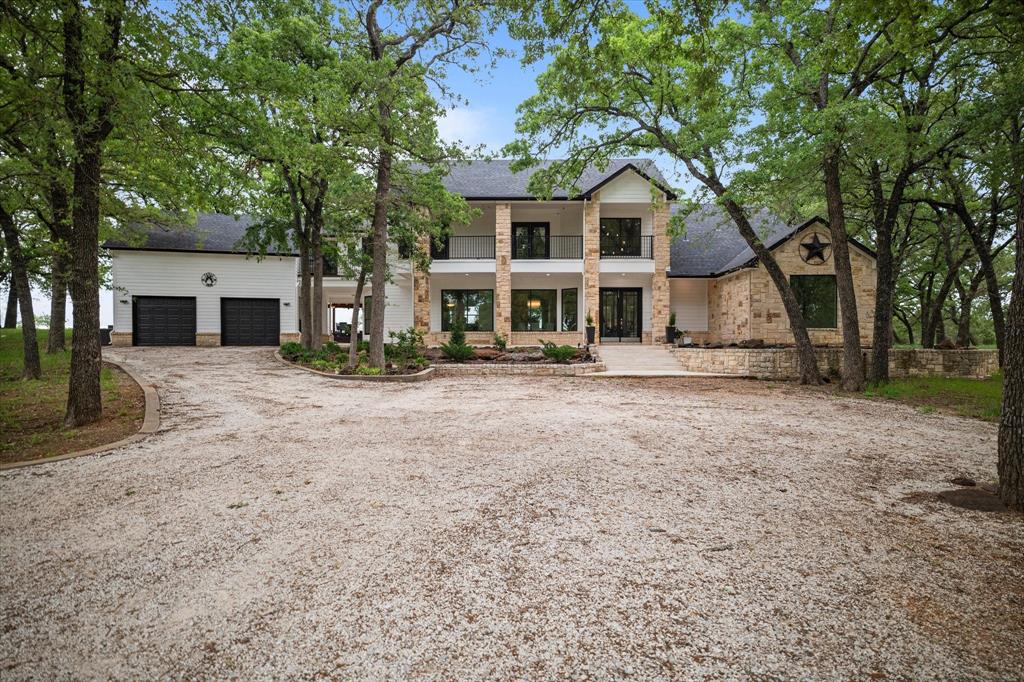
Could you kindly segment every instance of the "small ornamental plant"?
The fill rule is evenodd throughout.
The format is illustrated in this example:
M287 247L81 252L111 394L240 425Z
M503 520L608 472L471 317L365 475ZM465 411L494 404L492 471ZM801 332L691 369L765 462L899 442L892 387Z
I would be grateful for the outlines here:
M676 320L677 320L675 312L671 312L669 317L668 324L669 327L675 328L676 324Z
M545 357L557 363L564 364L568 363L577 354L578 350L576 347L568 345L559 345L553 342L541 340L542 346L542 352Z
M493 339L493 344L498 350L505 351L507 348L507 339L504 335L499 332L496 332Z
M475 354L473 348L465 342L465 333L462 321L456 321L451 328L449 340L448 342L440 346L442 353L451 360L461 363L471 359Z
M593 318L590 312L588 311L585 318L586 324L586 326L590 327L594 326L594 323Z

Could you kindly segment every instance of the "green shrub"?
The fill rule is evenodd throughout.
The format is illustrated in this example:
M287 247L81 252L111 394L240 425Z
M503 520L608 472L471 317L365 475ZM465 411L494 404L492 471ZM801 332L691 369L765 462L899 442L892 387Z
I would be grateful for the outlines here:
M369 345L370 345L368 340L363 340L358 342L357 349L360 352L369 352Z
M359 365L356 369L356 373L360 375L371 376L378 376L382 374L382 369L379 367L372 367L365 365Z
M417 330L413 326L405 330L396 332L389 332L389 337L393 341L385 346L385 357L397 364L405 364L414 358L422 356L424 332Z
M569 345L558 345L553 342L541 340L542 346L542 351L543 355L557 363L566 363L577 354L577 348Z
M282 358L293 361L301 357L305 350L301 344L297 342L286 342L280 346L279 352Z
M449 340L448 342L440 346L442 353L447 357L456 362L464 362L475 355L474 349L465 342L465 332L461 321L457 321L452 327Z
M507 348L507 338L499 332L495 334L493 340L493 344L498 350L505 351Z
M313 359L310 364L314 369L325 372L330 371L334 369L334 365L330 361L322 359Z

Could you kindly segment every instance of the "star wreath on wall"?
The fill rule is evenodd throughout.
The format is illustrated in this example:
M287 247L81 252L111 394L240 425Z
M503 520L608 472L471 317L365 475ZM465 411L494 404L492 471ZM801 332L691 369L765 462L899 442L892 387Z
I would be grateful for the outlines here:
M818 233L814 233L810 239L801 243L800 246L802 259L809 264L822 264L826 262L830 256L831 244L828 242L822 241Z
M217 282L217 278L215 274L211 272L205 272L201 277L201 281L205 286L209 287L213 287Z

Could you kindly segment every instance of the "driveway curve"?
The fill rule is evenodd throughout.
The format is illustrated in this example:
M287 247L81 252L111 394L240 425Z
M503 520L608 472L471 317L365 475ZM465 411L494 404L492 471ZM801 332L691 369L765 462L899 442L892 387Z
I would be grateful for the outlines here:
M1018 517L960 510L933 501L952 475L995 478L995 426L781 384L722 379L440 378L417 384L369 384L334 381L280 365L267 349L139 349L105 351L149 379L161 393L162 419L159 433L111 453L0 473L0 674L4 679L275 678L387 679L622 678L874 678L1019 679L1024 675L1024 525Z

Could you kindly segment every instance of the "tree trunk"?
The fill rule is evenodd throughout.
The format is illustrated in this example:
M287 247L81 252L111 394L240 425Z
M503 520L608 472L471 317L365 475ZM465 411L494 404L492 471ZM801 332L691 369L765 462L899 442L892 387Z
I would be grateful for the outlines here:
M323 341L323 261L322 240L323 218L323 197L325 188L321 186L313 203L312 210L307 217L306 227L309 234L312 277L312 288L310 296L310 348L315 349L321 348Z
M46 353L51 354L66 350L65 341L67 295L68 287L66 274L69 267L69 255L61 249L54 254L51 259L51 297L50 320Z
M370 349L368 361L371 367L384 367L384 339L385 291L387 276L387 250L388 236L387 215L391 178L392 152L386 145L381 148L377 165L372 230L373 261L372 270L374 274L371 284L371 312ZM381 104L381 121L387 121L390 117L390 108Z
M958 346L968 348L972 343L971 327L973 303L977 296L984 278L984 272L979 270L972 278L966 290L961 293L960 310L960 315L956 341Z
M300 341L303 347L308 349L312 348L312 330L310 284L311 286L311 255L308 243L301 235L299 239L299 284L298 299L300 334Z
M844 390L855 392L863 391L865 386L864 362L861 352L859 321L850 257L843 202L841 192L840 150L837 144L831 143L824 156L823 165L826 198L832 241L832 249L843 330L843 357L842 386Z
M352 313L349 350L348 368L353 369L358 365L358 340L357 332L362 296L366 278L366 267L361 267L357 278Z
M742 208L733 199L724 199L725 207L742 235L770 276L782 300L794 338L798 355L798 367L800 374L800 383L804 384L819 385L821 381L816 355L808 333L802 311L788 280L772 254L763 244L750 224Z
M17 314L18 298L16 281L12 272L9 278L8 296L5 315L3 324L3 328L12 329L17 327Z
M875 383L884 383L889 381L889 358L891 345L893 322L893 307L896 278L895 265L892 253L892 231L883 223L876 231L876 250L877 254L876 271L876 297L874 314L870 380Z
M41 379L40 359L29 283L27 262L21 247L18 234L12 216L4 207L0 207L0 223L12 271L12 282L17 283L17 296L20 307L22 319L23 353L23 371L22 375L24 379Z

